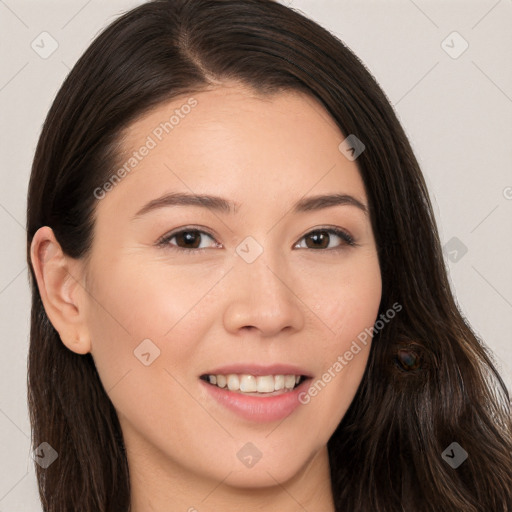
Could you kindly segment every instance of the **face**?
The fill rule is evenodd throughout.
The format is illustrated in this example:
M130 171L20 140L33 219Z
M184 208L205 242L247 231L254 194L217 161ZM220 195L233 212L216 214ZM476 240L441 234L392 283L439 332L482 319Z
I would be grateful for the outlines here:
M86 271L87 282L86 323L93 358L104 386L117 411L129 453L151 464L218 482L227 477L234 486L261 487L294 477L322 450L351 403L365 370L370 344L362 345L349 361L345 356L360 333L375 324L381 296L381 277L364 186L355 161L351 161L337 148L345 137L315 98L289 91L265 98L239 85L227 85L162 104L129 127L123 140L125 171L121 179L98 192L94 243ZM339 200L311 199L336 194ZM201 195L217 199L192 199ZM316 391L307 392L316 383Z

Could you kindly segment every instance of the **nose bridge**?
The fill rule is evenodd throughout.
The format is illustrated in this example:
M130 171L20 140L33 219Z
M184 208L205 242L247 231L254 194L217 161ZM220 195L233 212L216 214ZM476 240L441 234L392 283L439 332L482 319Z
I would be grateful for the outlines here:
M272 335L286 328L300 329L304 321L300 302L290 283L291 276L284 255L280 254L275 249L265 248L254 240L249 237L236 248L237 253L231 278L234 282L228 291L229 297L224 319L227 328L231 330L237 330L243 327L251 327L259 329L264 335Z

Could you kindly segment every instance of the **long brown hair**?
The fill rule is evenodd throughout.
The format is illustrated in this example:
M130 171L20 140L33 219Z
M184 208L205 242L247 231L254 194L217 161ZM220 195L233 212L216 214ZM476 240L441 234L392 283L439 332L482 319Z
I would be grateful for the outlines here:
M95 189L104 184L117 167L121 131L151 108L185 93L200 91L211 84L234 79L266 95L298 89L320 100L345 135L355 134L367 147L357 160L367 193L372 225L377 243L383 286L380 314L397 302L404 308L388 326L375 334L363 380L351 405L328 444L334 500L337 511L368 512L427 511L512 512L512 425L509 395L488 351L460 313L451 293L427 188L411 146L387 98L365 66L340 40L300 13L271 0L154 0L129 11L106 28L79 59L60 89L47 116L35 153L28 193L27 224L27 250L32 290L32 304L28 374L28 399L34 448L47 441L60 455L47 469L35 466L44 511L127 511L130 507L129 471L118 416L101 382L90 354L80 355L66 349L44 311L30 257L30 244L37 229L50 225L65 254L84 259L91 249L95 218ZM455 470L441 455L455 441L468 453L468 458Z

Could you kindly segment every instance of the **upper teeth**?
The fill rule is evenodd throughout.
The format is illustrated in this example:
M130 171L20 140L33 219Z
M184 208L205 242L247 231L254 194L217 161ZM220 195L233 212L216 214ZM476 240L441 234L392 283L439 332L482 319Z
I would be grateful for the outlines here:
M256 376L245 374L229 374L227 375L208 375L208 379L210 383L216 385L221 388L227 387L230 391L269 393L283 389L291 390L299 383L301 375L278 375Z

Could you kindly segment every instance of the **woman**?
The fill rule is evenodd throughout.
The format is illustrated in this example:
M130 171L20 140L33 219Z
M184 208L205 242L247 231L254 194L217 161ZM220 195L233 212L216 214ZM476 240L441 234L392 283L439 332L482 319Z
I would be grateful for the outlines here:
M303 510L315 511L512 511L512 430L508 392L487 351L458 311L450 290L427 189L408 140L383 92L364 66L340 41L306 17L271 0L156 0L128 12L99 35L71 71L50 109L36 151L28 193L27 248L33 295L29 374L29 402L34 445L56 453L52 464L36 466L42 504L47 511Z

